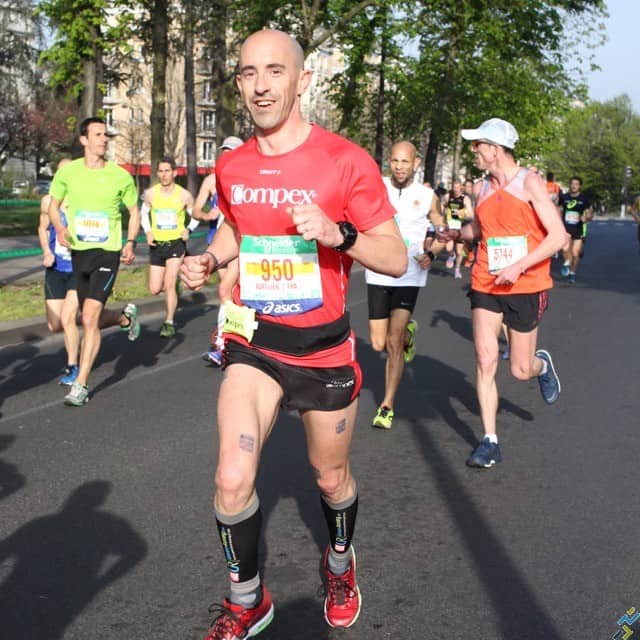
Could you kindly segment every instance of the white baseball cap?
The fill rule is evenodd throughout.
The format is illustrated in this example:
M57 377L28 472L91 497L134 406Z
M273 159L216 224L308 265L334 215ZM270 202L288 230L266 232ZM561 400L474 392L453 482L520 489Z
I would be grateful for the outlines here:
M493 118L483 122L477 129L461 129L461 136L466 140L484 140L505 147L509 149L513 149L519 138L517 131L512 124L504 120L497 118Z
M229 136L224 139L219 149L222 150L226 149L229 150L233 150L244 144L243 140L238 137L234 136Z

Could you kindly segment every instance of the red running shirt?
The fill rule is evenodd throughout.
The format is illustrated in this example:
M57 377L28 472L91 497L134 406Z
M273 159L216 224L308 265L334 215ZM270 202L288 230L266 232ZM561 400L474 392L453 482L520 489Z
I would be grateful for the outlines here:
M366 151L348 140L314 125L306 141L286 154L270 156L260 153L255 137L235 150L221 156L216 169L216 176L220 209L238 231L241 242L244 237L289 236L300 238L286 209L291 206L314 203L333 221L350 221L360 231L366 231L392 218L395 212L390 202L377 165ZM257 313L255 317L294 327L311 327L333 321L344 315L352 258L317 243L317 262L320 274L321 292L310 309L303 312L278 315ZM339 366L353 362L352 341L348 340L342 345L301 357L290 356L261 349L267 354L285 363L302 366ZM242 305L243 293L240 283L234 290L234 302ZM244 339L234 334L226 334L227 338L245 343Z

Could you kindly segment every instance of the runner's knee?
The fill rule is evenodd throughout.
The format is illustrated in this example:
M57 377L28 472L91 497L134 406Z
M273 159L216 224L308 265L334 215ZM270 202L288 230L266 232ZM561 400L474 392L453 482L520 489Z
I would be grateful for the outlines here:
M253 476L245 473L238 465L231 463L220 463L216 471L215 480L216 494L216 498L222 510L226 513L236 513L242 510L247 504L254 492L254 482Z
M349 487L350 474L348 472L346 465L340 467L323 470L319 470L316 476L316 482L319 489L322 494L331 501L336 502L341 501L344 497L346 491Z
M384 335L383 337L371 335L371 343L373 350L377 352L381 352L385 351L386 347L386 338Z

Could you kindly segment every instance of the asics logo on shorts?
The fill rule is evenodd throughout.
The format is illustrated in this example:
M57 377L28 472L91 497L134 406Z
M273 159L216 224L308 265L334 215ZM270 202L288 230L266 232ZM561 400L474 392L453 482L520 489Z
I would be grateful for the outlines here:
M101 272L109 272L109 273L113 270L110 268L104 267L100 267L99 270Z
M294 205L311 204L317 195L316 190L275 188L254 188L242 184L231 186L231 205L252 204L268 204L275 208L282 204Z
M325 383L325 388L330 389L346 389L354 386L356 380L352 379L346 380L333 380L329 382Z

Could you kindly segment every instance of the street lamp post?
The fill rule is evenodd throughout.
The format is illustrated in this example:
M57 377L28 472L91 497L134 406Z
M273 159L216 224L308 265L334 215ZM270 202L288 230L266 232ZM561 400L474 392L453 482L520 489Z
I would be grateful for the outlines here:
M620 218L625 218L626 207L627 195L629 180L632 174L632 170L630 166L625 166L623 179L622 196L622 200L620 214Z

